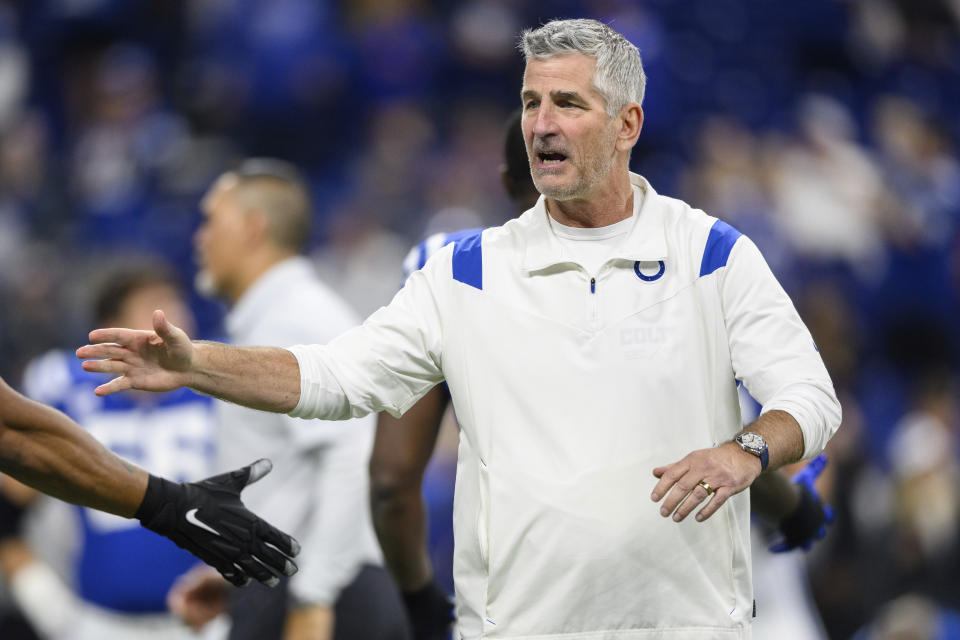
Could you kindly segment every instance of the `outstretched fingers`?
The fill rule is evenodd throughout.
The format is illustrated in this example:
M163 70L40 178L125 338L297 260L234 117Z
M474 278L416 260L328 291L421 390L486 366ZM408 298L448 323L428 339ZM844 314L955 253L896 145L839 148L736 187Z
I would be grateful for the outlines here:
M236 564L243 570L246 575L254 578L263 584L269 587L275 587L279 582L279 575L255 558L251 556L246 555L240 557L236 560Z
M249 475L246 481L246 487L258 481L266 475L272 470L272 462L266 458L262 458L249 465Z
M301 548L299 543L296 539L274 527L268 523L264 522L261 528L261 537L264 542L277 550L289 558L296 557L300 552ZM275 567L287 575L293 575L297 570L297 566L289 560L281 566Z
M92 344L83 346L77 349L75 353L78 358L85 360L110 359L122 359L130 355L131 351L127 347L114 343L104 343L102 344Z
M297 567L287 556L282 553L274 546L265 542L261 539L254 543L254 549L251 554L255 558L260 562L278 574L290 576L297 572Z
M129 390L133 388L129 378L125 376L119 376L106 383L95 388L94 391L95 395L103 397L116 393Z
M88 338L93 346L105 343L115 343L122 346L129 346L135 342L139 337L152 333L147 331L119 328L104 328L92 330L88 335Z
M119 375L124 375L129 368L128 364L121 360L113 359L104 359L102 360L86 360L81 363L81 367L86 371L97 373L103 373Z

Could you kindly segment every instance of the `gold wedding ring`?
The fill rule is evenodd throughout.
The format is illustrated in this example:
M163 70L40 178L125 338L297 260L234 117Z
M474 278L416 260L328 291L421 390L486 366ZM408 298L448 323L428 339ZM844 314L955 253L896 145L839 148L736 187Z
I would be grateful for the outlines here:
M706 491L708 495L712 495L714 493L714 489L705 481L701 481L697 484L702 487L706 490Z

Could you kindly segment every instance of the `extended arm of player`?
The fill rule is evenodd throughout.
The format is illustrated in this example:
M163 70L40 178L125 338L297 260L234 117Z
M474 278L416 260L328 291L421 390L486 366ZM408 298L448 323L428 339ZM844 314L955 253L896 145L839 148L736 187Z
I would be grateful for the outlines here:
M60 412L22 396L0 379L0 470L45 493L66 501L105 511L128 518L134 515L145 494L149 477L147 472L124 461L109 451L85 431Z
M216 568L234 584L243 585L253 577L265 583L276 583L279 573L292 574L297 569L289 558L300 550L297 542L244 508L239 496L241 489L270 471L270 463L264 460L239 470L194 483L177 483L153 476L111 453L64 414L26 398L0 380L0 471L54 497L125 517L137 517L145 527L169 538Z

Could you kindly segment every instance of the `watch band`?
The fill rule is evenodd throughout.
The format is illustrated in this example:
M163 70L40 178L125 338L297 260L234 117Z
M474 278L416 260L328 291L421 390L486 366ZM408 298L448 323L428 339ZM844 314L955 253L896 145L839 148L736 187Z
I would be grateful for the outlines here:
M767 469L769 462L769 455L768 448L764 447L766 448L762 449L759 455L759 458L761 462L761 473Z

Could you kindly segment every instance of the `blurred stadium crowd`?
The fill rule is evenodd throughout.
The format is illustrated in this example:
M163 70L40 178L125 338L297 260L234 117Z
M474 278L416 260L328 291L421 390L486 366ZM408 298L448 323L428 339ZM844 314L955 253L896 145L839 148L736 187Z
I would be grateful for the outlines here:
M830 534L807 556L813 593L829 637L847 638L871 620L924 618L929 604L960 611L960 397L957 380L960 340L960 6L948 0L811 0L786 4L754 0L562 0L545 4L528 0L360 0L336 3L318 0L26 0L0 2L0 374L15 383L28 360L51 348L80 346L92 321L87 302L102 268L145 253L169 259L187 284L194 277L191 236L199 221L198 200L215 176L245 155L272 155L298 162L310 179L317 205L312 256L329 281L365 315L388 300L400 282L400 263L409 246L430 232L501 223L511 209L499 183L503 122L518 103L522 61L514 46L520 29L557 17L589 16L607 21L639 47L649 76L645 125L632 164L662 193L679 197L734 225L755 239L811 328L844 405L844 425L830 446L829 495L839 514ZM195 296L200 337L218 336L222 309ZM442 464L428 495L448 497L449 467ZM894 599L920 593L927 604Z

